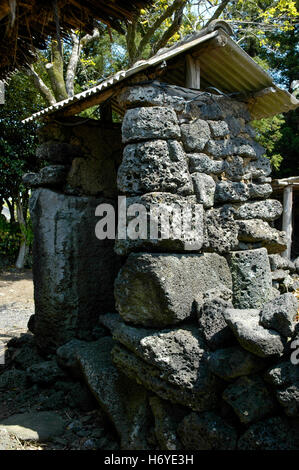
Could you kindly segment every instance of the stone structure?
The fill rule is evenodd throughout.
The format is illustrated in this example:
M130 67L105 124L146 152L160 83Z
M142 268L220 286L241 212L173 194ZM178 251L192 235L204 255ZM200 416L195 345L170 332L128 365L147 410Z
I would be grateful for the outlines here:
M114 424L124 449L202 450L207 449L299 449L299 368L290 361L293 339L299 340L295 319L298 306L292 290L296 289L295 266L279 256L286 247L285 234L273 228L270 224L282 214L281 203L271 199L270 163L264 155L264 150L254 139L250 113L245 104L224 96L201 92L189 99L187 91L155 83L125 87L118 95L119 104L127 109L122 125L123 159L121 155L120 128L104 129L91 121L81 126L48 125L41 132L39 155L50 164L37 175L26 175L25 180L35 187L31 205L35 234L35 256L34 260L36 311L32 324L39 346L47 350L57 350L59 365L68 370L80 370L89 387ZM166 239L119 239L114 243L110 240L98 241L93 230L97 219L93 215L96 205L106 201L115 204L117 194L127 197L127 204L155 205L160 202L177 205L182 210L189 204L200 214L194 226L196 243L188 245L185 238L173 235ZM114 280L114 292L117 314L114 309L112 289ZM99 315L99 329L94 328ZM108 147L103 146L107 135Z

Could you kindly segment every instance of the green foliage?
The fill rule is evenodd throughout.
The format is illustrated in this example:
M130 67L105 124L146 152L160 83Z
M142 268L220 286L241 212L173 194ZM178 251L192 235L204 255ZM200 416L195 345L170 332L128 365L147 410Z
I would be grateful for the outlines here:
M12 224L8 223L3 215L0 215L0 257L5 258L8 262L12 262L16 259L21 241L22 241L23 237L18 224Z
M257 132L257 139L259 143L265 147L266 151L266 156L270 159L273 169L278 171L283 160L283 155L276 153L276 149L278 144L282 137L282 127L285 122L283 115L278 115L276 116L262 119L258 121L253 121L252 124Z

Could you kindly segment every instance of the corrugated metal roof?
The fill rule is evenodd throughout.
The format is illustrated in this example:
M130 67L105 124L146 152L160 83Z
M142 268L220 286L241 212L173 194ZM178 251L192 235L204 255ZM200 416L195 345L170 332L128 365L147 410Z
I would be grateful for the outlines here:
M224 93L236 93L247 102L253 119L258 119L294 109L299 106L299 100L286 91L276 86L269 74L264 71L246 52L235 43L223 29L222 21L218 27L215 23L213 30L209 28L201 32L194 37L184 41L166 50L163 50L148 60L138 62L131 68L126 71L119 72L96 86L34 114L22 122L27 122L66 111L68 115L76 114L76 107L79 103L86 102L86 108L91 98L110 90L112 95L116 87L135 75L151 67L155 67L165 61L170 64L175 62L179 63L177 56L182 55L182 60L185 53L190 53L199 58L201 70L201 80L204 88L214 87ZM183 66L166 69L162 79L168 83L184 85L185 71Z

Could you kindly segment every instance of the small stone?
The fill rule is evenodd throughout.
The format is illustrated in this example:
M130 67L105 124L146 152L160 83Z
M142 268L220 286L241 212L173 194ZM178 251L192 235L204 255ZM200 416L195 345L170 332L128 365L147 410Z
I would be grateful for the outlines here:
M254 199L257 198L268 198L271 194L273 192L272 187L270 184L258 184L248 183L248 188L250 196L250 198Z
M253 354L259 357L278 356L282 355L284 348L284 342L278 333L273 330L266 329L259 323L260 317L260 311L253 309L242 310L234 309L227 309L224 313L224 317L228 325L231 329L242 347Z
M238 347L229 347L224 349L220 349L210 354L208 362L211 372L224 380L229 381L241 376L245 376L258 371L263 367L263 363L251 354Z
M204 247L219 253L226 253L238 247L238 228L234 218L234 211L232 207L228 205L224 205L219 207L210 209L205 212L204 237Z
M215 201L222 203L229 202L243 202L250 198L248 186L244 183L240 182L235 182L223 181L216 184L215 197Z
M194 187L194 191L197 197L197 202L202 204L205 209L212 207L214 204L214 199L215 189L216 185L212 177L203 173L195 172L192 176Z
M26 377L26 373L23 371L15 369L11 369L3 372L0 376L0 390L4 391L8 391L14 389L21 389L26 387L27 380Z
M239 220L236 222L239 230L238 233L238 239L243 242L252 243L259 243L267 249L268 253L272 253L283 252L287 247L287 240L285 232L279 231L271 227L267 222L257 219L253 219L249 220Z
M25 186L32 187L38 187L40 184L40 177L39 173L35 173L31 172L30 173L26 173L22 176L22 180Z
M242 158L238 156L231 156L233 157L228 157L225 162L226 163L225 168L225 174L228 179L232 181L238 181L242 180L244 173L244 163Z
M191 152L189 151L201 152L204 148L210 137L210 129L208 124L205 120L198 119L188 124L181 125L182 139L186 151Z
M256 177L268 176L270 175L272 171L271 164L270 160L266 157L261 156L256 160L254 161L250 161L250 162L246 168L246 171L250 172L251 175L253 179L258 178Z
M133 142L142 140L159 139L174 139L180 137L181 133L176 114L174 110L170 108L156 106L154 107L144 107L129 109L125 114L122 125L122 135L124 143Z
M298 309L298 301L296 297L291 293L285 293L263 306L260 316L260 321L262 325L266 328L272 329L277 331L286 338L292 336L295 329L295 322Z
M228 135L230 133L227 122L223 121L207 121L210 127L211 131L213 137L224 137Z
M198 313L199 321L198 319L199 329L202 333L209 347L213 350L230 345L233 341L234 337L224 318L223 313L230 304L226 301L219 298L214 298L213 300L205 301L203 306Z
M186 450L232 450L236 448L237 433L234 428L213 412L209 412L199 413L201 414L193 413L186 416L178 428L178 433Z
M69 167L64 165L50 165L52 166L47 166L41 169L39 175L39 186L59 187L60 186L66 183L66 178Z
M261 419L271 413L275 409L275 404L262 379L258 376L252 376L250 377L242 377L232 384L228 386L223 393L223 399L232 407L242 423L247 424Z
M296 270L295 264L291 261L286 258L285 258L278 254L271 254L270 256L269 254L269 259L270 263L271 271L283 270L287 270L291 272L295 272Z
M47 385L54 382L59 379L65 377L65 373L63 371L57 364L55 360L47 361L32 365L31 367L27 368L27 378L33 383L44 385Z
M188 157L189 157L190 171L191 173L195 172L218 175L225 171L226 166L224 161L220 160L213 160L205 154L201 153L197 154L189 154Z

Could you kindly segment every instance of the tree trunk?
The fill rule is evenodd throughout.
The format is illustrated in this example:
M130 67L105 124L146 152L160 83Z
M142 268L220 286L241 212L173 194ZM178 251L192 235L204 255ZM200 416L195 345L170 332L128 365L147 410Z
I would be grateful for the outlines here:
M24 238L21 242L17 259L15 265L17 269L23 269L24 267L26 255L28 251L28 248L26 242L26 235L25 237L26 229L26 225L23 214L23 210L20 198L18 198L17 201L17 219L21 229Z

